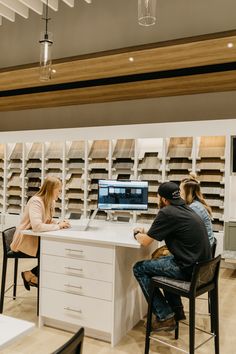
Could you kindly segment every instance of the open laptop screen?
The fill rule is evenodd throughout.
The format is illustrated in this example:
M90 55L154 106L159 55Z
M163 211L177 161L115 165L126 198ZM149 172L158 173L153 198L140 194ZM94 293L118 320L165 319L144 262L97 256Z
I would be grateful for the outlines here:
M98 180L98 209L103 210L148 210L148 182L144 181L118 180Z

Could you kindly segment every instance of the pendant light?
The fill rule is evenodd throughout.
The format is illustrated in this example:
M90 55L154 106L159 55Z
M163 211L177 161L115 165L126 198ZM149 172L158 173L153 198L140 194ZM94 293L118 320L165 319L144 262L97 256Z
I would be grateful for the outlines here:
M51 67L52 61L51 56L52 58L52 43L53 45L52 37L52 33L48 32L48 22L50 19L48 16L48 0L47 1L45 7L45 16L43 19L45 22L45 31L41 33L41 38L43 38L39 41L40 45L40 80L42 81L46 81L51 79L52 68Z
M150 26L155 24L156 20L156 0L138 0L138 23L143 26Z

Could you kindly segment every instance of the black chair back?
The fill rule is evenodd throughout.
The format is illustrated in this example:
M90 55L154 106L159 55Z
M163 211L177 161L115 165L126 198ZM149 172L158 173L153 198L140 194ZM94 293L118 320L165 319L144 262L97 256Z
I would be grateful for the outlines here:
M211 284L215 286L216 285L218 281L219 271L220 267L221 255L219 255L219 256L211 260L196 263L193 272L190 289L190 292L196 292L196 291L211 285Z
M214 236L214 240L212 246L211 244L211 248L212 258L215 258L216 249L217 245L217 240Z
M16 227L12 227L3 231L2 234L3 250L4 256L7 256L7 254L11 249L10 250L10 245L13 239L14 234L16 230Z
M54 352L51 354L81 354L82 352L83 343L84 333L84 329L82 326L74 335L71 339L58 349Z

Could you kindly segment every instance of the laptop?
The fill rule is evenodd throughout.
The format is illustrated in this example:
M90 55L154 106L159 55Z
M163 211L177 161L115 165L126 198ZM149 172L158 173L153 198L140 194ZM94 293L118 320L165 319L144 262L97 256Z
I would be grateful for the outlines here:
M72 224L71 228L68 230L75 231L86 231L88 229L91 222L95 217L97 213L98 209L95 209L92 214L90 218L80 218L78 222L78 224ZM71 219L74 220L76 219Z

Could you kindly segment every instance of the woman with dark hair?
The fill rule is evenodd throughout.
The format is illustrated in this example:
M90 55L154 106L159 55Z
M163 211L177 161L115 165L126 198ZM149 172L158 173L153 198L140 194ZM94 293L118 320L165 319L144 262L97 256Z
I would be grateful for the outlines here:
M214 241L214 237L211 219L212 219L212 212L210 207L206 202L201 192L200 187L199 181L197 179L195 174L194 173L190 173L189 177L182 180L180 186L180 191L181 197L185 200L186 204L198 214L204 222L204 223L206 227L210 243L212 245Z

